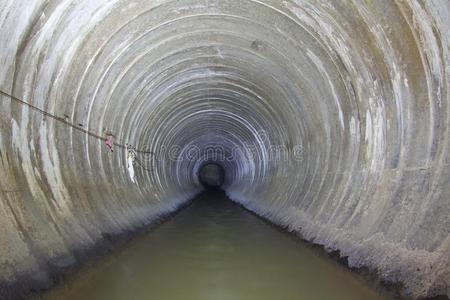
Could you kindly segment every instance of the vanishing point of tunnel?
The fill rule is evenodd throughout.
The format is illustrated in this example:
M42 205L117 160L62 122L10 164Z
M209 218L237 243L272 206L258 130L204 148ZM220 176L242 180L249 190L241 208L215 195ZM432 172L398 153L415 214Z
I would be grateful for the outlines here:
M383 299L388 296L372 287L377 280L401 297L414 299L450 297L450 0L0 0L0 299L23 299L45 291L57 294L56 299L190 299L259 299ZM79 297L57 292L64 286ZM363 279L357 272L371 274ZM327 253L345 264L339 265Z

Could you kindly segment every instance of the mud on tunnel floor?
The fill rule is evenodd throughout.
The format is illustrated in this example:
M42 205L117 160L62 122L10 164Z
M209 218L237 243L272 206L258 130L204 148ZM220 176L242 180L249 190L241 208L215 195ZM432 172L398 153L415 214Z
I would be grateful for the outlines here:
M45 300L72 300L79 299L94 300L152 299L191 300L213 299L217 300L260 299L337 299L347 300L374 299L393 299L391 295L386 292L369 285L365 279L326 256L320 250L312 248L295 236L281 230L233 203L222 191L210 190L195 198L191 204L149 232L133 240L129 245L89 267L84 268L55 288L34 298Z

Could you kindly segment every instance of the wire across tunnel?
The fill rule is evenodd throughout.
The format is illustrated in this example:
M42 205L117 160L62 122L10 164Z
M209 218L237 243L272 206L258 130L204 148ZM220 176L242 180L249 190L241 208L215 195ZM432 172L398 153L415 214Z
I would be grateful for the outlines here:
M24 281L32 287L49 285L53 272L82 261L79 255L97 247L107 237L142 227L173 211L204 189L199 174L205 164L215 164L224 170L222 187L231 198L256 213L330 250L339 250L352 267L369 267L387 281L403 283L406 295L421 298L450 293L450 196L449 139L450 5L446 0L406 1L239 0L75 1L0 1L0 32L1 90L65 121L61 122L1 95L0 163L1 193L0 282L8 286ZM131 173L124 144L138 148ZM105 145L105 141L111 141L113 153ZM74 125L101 138L76 129Z

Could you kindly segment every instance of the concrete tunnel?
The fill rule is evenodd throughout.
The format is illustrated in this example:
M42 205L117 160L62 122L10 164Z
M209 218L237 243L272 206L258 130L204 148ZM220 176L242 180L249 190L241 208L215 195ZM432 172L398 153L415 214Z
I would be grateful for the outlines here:
M0 0L0 122L0 280L3 296L51 285L53 275L83 261L83 255L102 247L109 238L133 232L176 210L204 189L198 175L203 166L212 164L224 171L223 180L217 179L217 170L209 170L210 181L219 182L231 199L259 215L300 235L306 240L348 258L349 267L365 267L376 272L385 282L400 283L406 296L416 298L450 295L450 119L450 2L443 0L328 1L324 0L160 0L148 1L114 0L38 0L28 1ZM134 148L133 178L128 166L126 143ZM112 152L104 142L111 142Z

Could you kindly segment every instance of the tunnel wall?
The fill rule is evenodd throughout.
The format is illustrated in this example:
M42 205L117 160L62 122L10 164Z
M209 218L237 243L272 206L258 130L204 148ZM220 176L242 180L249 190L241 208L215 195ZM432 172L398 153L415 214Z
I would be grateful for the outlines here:
M415 1L228 0L140 1L28 1L0 0L0 89L58 117L59 121L1 94L0 169L0 282L8 284L27 279L42 287L49 284L52 269L64 268L77 262L77 253L93 247L106 237L147 225L161 215L173 211L203 189L195 175L205 161L218 163L226 170L224 188L230 197L254 212L348 258L350 266L371 268L387 281L403 283L405 294L415 298L450 293L450 234L449 70L450 4L445 0ZM125 142L140 150L134 163L135 183L128 170ZM112 153L104 142L107 135L117 143ZM84 129L98 136L86 135Z

